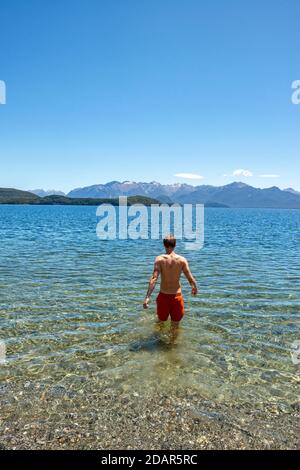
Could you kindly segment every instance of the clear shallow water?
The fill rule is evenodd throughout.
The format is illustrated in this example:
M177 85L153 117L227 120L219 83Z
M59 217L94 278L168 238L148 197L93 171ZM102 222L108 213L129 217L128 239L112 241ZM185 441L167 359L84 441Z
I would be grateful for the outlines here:
M201 398L223 403L247 404L259 408L271 403L286 410L299 400L299 366L292 363L290 353L292 342L300 339L299 328L300 307L299 240L300 210L205 209L205 247L198 252L186 251L179 241L177 251L187 256L201 291L196 298L191 298L186 281L182 281L186 305L186 313L176 345L172 344L167 326L160 332L155 325L155 295L148 311L143 311L142 304L154 258L161 249L161 241L100 241L96 235L96 207L36 206L0 206L0 307L1 337L7 348L7 361L0 365L1 383L20 388L34 380L50 388L59 384L81 391L83 402L86 398L80 377L89 381L89 393L96 393L106 380L129 393L151 394L161 390L171 395L178 389L196 391ZM18 399L20 414L22 410L22 394Z

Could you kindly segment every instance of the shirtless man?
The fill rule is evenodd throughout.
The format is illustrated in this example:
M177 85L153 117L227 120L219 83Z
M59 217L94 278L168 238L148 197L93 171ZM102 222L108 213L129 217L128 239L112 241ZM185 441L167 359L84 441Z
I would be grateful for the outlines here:
M190 271L187 260L182 256L177 255L174 250L176 245L176 239L170 235L163 240L166 253L157 257L154 264L154 270L150 280L148 290L143 305L144 309L148 308L150 297L154 289L159 276L161 274L160 292L156 300L157 306L157 314L160 322L166 321L170 314L173 325L178 325L184 314L184 302L181 290L180 279L181 273L184 273L192 288L192 295L197 295L197 287L196 282Z

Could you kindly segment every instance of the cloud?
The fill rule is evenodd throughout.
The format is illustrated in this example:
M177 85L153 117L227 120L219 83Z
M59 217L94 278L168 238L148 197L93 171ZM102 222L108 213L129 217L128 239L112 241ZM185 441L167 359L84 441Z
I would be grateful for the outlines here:
M259 176L259 177L266 178L278 178L281 176L277 174L262 174L260 175Z
M204 178L204 176L198 174L190 173L178 173L173 176L180 178L189 179L200 180Z
M237 169L233 171L232 174L223 174L223 177L249 177L253 176L253 174L250 170L242 169ZM260 174L259 177L264 178L278 178L281 176L277 174Z
M253 173L251 171L244 169L237 169L233 171L232 176L238 176L249 177L253 176Z

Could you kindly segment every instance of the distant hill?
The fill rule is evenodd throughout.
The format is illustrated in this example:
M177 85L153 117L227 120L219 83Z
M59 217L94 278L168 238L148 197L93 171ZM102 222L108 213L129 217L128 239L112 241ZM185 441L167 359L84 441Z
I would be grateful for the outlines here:
M3 204L31 204L37 202L40 198L32 193L27 191L18 190L13 188L0 188L0 203Z
M44 205L89 205L96 206L105 203L109 203L113 205L119 205L119 198L70 198L65 196L55 195L40 197L30 192L9 188L0 188L0 204L21 204ZM142 204L148 206L152 204L157 204L161 203L157 199L140 196L128 197L128 205L137 204Z
M48 190L40 189L33 189L35 190L30 190L28 191L38 196L43 197L52 195L56 195L65 196L65 193L61 191L52 189Z
M206 205L237 207L272 208L300 208L300 194L293 190L281 190L277 187L273 187L262 189L253 187L241 182L236 182L226 185L218 187L207 185L194 186L186 184L175 184L163 185L154 181L150 183L126 181L123 182L113 181L106 184L100 184L72 190L68 193L68 197L90 197L88 198L103 197L113 198L123 195L132 196L137 194L158 199L163 202L170 203L174 202L181 203L203 203Z
M205 208L206 207L223 208L229 208L229 206L225 204L214 202L208 202L210 201L204 203Z
M72 198L64 196L54 195L39 198L38 204L43 205L91 205L95 206L106 203L111 204L116 206L119 205L119 198ZM127 201L128 205L138 204L142 204L146 206L150 206L152 204L158 204L161 202L156 199L137 195L128 197Z
M273 187L262 189L253 187L243 183L234 183L221 187L201 186L191 193L180 198L181 203L189 202L196 203L204 203L209 200L227 205L231 207L260 208L300 208L300 195L290 193L290 192L280 190L278 187Z
M291 192L289 193L300 195L300 191L297 191L292 188L287 188L283 190L289 192Z

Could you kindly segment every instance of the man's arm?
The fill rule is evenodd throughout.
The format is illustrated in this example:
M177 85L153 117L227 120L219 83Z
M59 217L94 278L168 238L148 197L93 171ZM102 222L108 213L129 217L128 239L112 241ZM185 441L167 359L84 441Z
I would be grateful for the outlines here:
M143 306L145 309L148 308L149 300L150 302L150 297L156 285L157 280L159 276L160 272L159 258L156 258L154 265L154 268L153 273L150 279L148 288L146 296L144 301Z
M192 292L191 290L192 295L196 295L198 291L196 281L193 276L190 270L188 263L186 259L184 259L183 266L182 270L192 288Z

